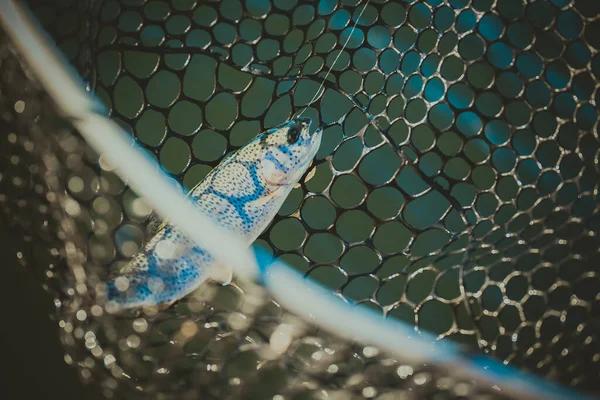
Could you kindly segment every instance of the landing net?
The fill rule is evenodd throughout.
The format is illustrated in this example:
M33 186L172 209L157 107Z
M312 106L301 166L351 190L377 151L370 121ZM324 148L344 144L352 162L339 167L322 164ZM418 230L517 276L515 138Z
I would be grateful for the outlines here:
M260 131L287 120L305 108L322 83L325 90L303 114L326 126L312 179L301 182L257 244L343 300L384 316L437 336L440 365L348 340L319 328L289 305L270 297L287 289L266 276L265 287L241 280L227 286L210 285L158 314L108 315L90 296L105 275L139 250L151 209L116 172L108 154L102 154L82 137L80 121L67 118L7 35L1 36L2 174L0 197L5 219L21 234L21 259L39 273L55 294L66 361L78 365L82 379L98 385L107 397L205 398L347 398L502 397L510 387L474 377L472 371L448 370L444 343L457 342L476 354L487 353L500 361L580 389L597 392L600 363L599 195L598 78L600 74L598 5L592 1L468 1L364 2L222 1L121 1L30 3L34 13L100 101L96 108L121 126L176 181L190 189L230 151L240 147ZM405 331L398 325L398 340L405 340ZM327 81L322 78L337 58Z

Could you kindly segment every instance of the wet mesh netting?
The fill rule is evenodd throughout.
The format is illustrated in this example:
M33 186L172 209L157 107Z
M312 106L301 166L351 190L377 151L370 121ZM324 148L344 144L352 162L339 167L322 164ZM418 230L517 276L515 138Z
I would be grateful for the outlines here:
M571 386L590 391L600 391L600 224L598 103L600 99L600 3L593 0L527 0L323 1L64 0L55 2L29 1L32 11L119 124L180 183L191 189L229 152L247 143L253 136L300 113L323 83L324 88L304 115L325 126L323 142L314 162L314 177L301 181L257 244L347 300L426 331ZM55 294L66 363L76 364L83 379L98 386L107 397L172 399L223 398L307 399L312 398L497 398L503 393L432 366L414 365L326 333L286 311L260 287L237 282L224 286L208 284L165 311L108 315L91 297L100 281L140 249L151 210L115 173L104 155L95 153L64 119L31 74L6 36L0 38L0 93L0 202L3 220L16 231L20 256Z

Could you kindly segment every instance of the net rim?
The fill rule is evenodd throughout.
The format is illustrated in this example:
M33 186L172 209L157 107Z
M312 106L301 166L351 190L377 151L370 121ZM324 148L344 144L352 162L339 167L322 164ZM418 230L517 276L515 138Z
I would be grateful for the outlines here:
M232 266L235 274L242 279L259 279L273 297L290 310L320 327L340 336L376 346L404 359L441 364L493 385L502 385L503 391L527 398L585 398L569 389L555 385L481 355L466 357L459 351L458 346L448 341L436 341L435 336L415 331L400 321L385 320L370 310L358 310L313 282L307 280L279 260L269 266L257 265L256 260L236 236L213 223L211 219L201 214L180 192L177 187L143 152L136 144L132 145L126 133L113 122L98 114L98 103L91 93L87 93L78 74L54 47L30 15L13 0L0 3L0 21L23 57L65 117L71 121L85 139L97 152L111 154L118 175L125 181L157 211L174 222L191 238L209 250L219 260ZM208 225L210 229L199 229Z

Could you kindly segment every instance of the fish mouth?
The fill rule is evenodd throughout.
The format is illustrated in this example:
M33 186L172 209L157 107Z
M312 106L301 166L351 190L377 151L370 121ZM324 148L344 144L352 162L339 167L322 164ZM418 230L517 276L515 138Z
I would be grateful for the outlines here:
M309 157L306 164L310 164L313 160L320 146L322 137L323 128L320 125L314 132L310 134L310 139L311 143L310 144Z
M321 126L319 126L316 130L311 133L310 136L313 137L318 134L318 135L322 134L323 130L323 127Z

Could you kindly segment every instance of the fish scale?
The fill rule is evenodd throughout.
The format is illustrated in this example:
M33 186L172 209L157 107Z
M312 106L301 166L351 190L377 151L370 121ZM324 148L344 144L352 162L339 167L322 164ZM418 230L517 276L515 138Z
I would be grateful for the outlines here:
M291 191L309 167L320 145L322 128L310 133L311 121L307 118L298 118L260 134L247 144L225 159L195 187L187 195L201 211L219 225L241 236L249 246L270 223ZM128 264L111 276L107 283L106 300L118 308L128 308L157 305L168 305L190 293L209 278L227 284L232 278L232 268L218 264L208 252L189 239L176 227L163 220L153 218L147 231L152 233L151 238Z

